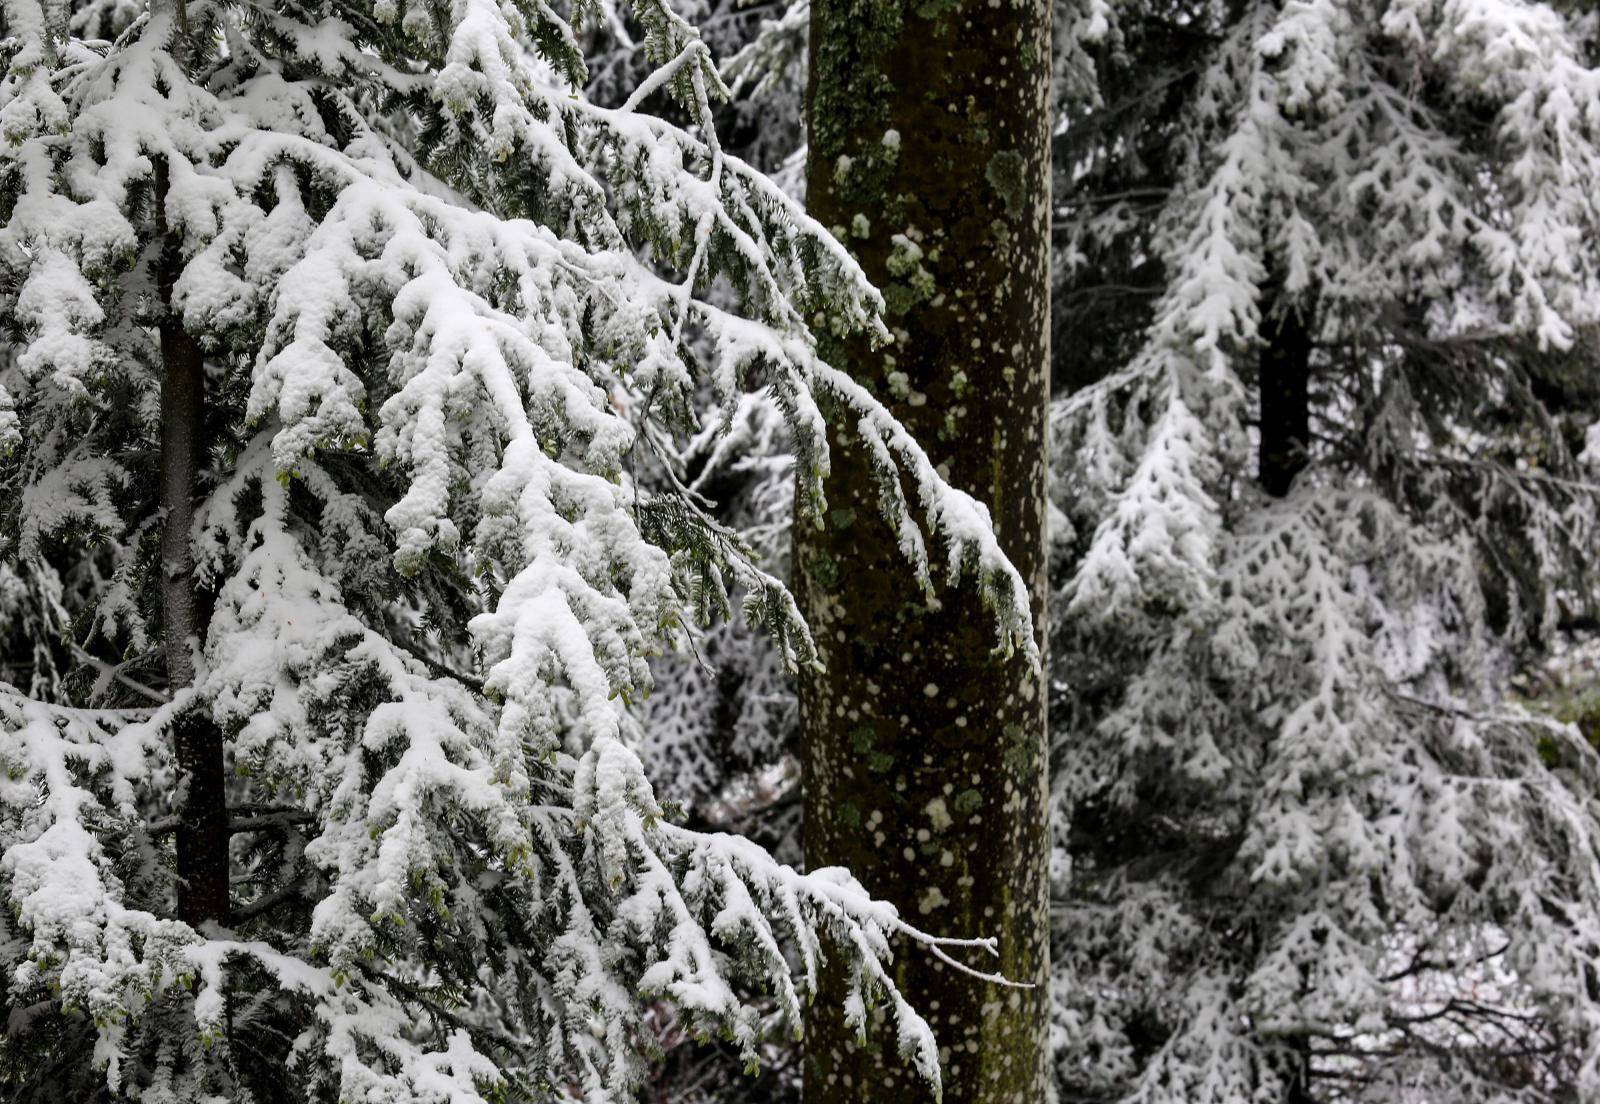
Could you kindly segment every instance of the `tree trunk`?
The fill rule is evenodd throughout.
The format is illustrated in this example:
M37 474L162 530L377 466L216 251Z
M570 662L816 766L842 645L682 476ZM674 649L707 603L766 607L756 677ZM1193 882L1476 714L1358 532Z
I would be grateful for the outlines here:
M1288 494L1296 477L1309 463L1309 382L1312 335L1304 309L1283 300L1277 287L1270 287L1263 296L1263 344L1259 359L1260 418L1258 467L1260 484L1269 495L1280 498ZM1285 1104L1315 1104L1311 1088L1311 1045L1309 1036L1297 1035L1283 1039L1291 1055L1290 1079Z
M887 402L953 482L989 505L1002 546L1030 585L1041 652L1044 638L1046 446L1048 367L1050 5L1040 0L1005 3L814 0L811 6L808 193L811 212L849 245L886 298L894 345L873 351L860 341L827 340L822 353ZM993 622L972 585L941 590L936 609L922 596L877 508L876 474L843 425L835 437L825 517L797 502L796 585L825 667L801 677L806 857L809 866L845 865L915 924L943 935L1000 937L1001 959L980 964L1034 988L999 988L949 969L914 946L897 947L895 980L939 1036L947 1102L1041 1102L1045 1097L1048 958L1045 693L1023 660L995 658ZM878 1023L861 1044L842 1021L839 976L825 973L823 991L806 1016L805 1092L811 1101L883 1103L927 1098L896 1054L893 1030Z
M1273 497L1286 496L1296 476L1307 466L1309 438L1309 370L1313 341L1307 320L1295 304L1282 302L1277 294L1264 295L1263 332L1265 339L1259 358L1260 423L1259 474L1262 487Z
M162 413L159 487L164 515L161 539L161 593L167 682L174 693L195 681L194 650L204 638L202 604L196 591L191 535L197 486L202 456L203 352L170 309L159 329L162 368L161 409ZM221 731L202 710L191 707L173 723L173 736L179 773L178 826L176 837L179 917L190 924L225 920L229 902L229 848ZM169 257L176 254L176 243L168 243ZM167 273L175 272L176 264L166 264ZM170 280L164 290L170 296Z

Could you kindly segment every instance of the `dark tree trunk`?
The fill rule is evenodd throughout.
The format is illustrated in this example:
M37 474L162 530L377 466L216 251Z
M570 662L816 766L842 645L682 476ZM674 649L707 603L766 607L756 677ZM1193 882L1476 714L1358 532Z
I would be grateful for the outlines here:
M1311 1043L1308 1037L1300 1036L1291 1039L1290 1044L1294 1057L1294 1066L1285 1104L1319 1104L1312 1088L1313 1073Z
M196 590L191 539L197 484L202 460L203 352L171 311L160 325L162 423L159 486L164 515L161 539L161 595L168 684L174 692L195 683L194 650L204 638L203 604ZM229 852L222 738L219 729L201 709L190 708L174 722L173 733L180 788L176 845L179 917L192 925L226 919L229 901Z
M1259 358L1260 436L1258 464L1260 484L1269 495L1280 498L1288 494L1296 477L1306 468L1309 458L1309 375L1313 343L1307 308L1284 302L1275 288L1263 297L1263 345ZM1309 1037L1295 1035L1285 1040L1293 1057L1286 1104L1315 1104L1311 1088L1311 1053Z
M1263 344L1259 361L1260 423L1259 474L1261 485L1272 497L1286 496L1295 478L1308 464L1309 426L1309 371L1313 342L1308 320L1296 304L1281 304L1275 294L1265 297L1263 317Z
M943 590L931 609L877 510L876 473L846 432L835 437L825 516L797 503L796 570L800 598L825 666L801 677L806 857L811 868L842 864L924 930L956 936L997 935L1002 958L982 963L1034 988L1001 988L952 971L912 945L897 947L894 977L940 1038L946 1102L1037 1102L1045 1099L1048 953L1045 693L1022 658L996 658L993 622L972 586ZM1006 3L812 0L808 190L811 212L849 245L886 298L894 344L874 351L860 341L825 341L823 354L888 403L951 480L989 505L1002 546L1030 585L1042 652L1045 590L1045 457L1048 393L1049 3ZM875 1025L861 1044L842 1021L839 977L835 972L806 1016L805 1090L809 1100L837 1104L923 1100L928 1094L897 1056L893 1028Z

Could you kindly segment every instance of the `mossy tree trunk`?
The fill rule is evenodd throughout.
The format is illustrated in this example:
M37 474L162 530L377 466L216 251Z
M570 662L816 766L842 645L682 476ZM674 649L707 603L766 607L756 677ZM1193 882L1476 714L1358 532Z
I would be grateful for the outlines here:
M823 354L889 403L951 481L989 505L1003 548L1030 584L1041 651L1044 621L1049 249L1049 4L1038 0L926 0L814 0L811 7L808 198L811 212L847 243L885 295L894 344L875 350L855 341L826 342ZM944 935L999 937L1001 958L978 963L1034 988L1001 988L953 971L912 945L897 948L896 979L940 1037L946 1102L1042 1102L1047 1082L1046 694L1023 659L994 656L994 627L974 586L941 589L936 607L921 594L876 507L876 473L844 434L836 438L823 516L808 502L797 503L796 564L801 604L817 638L824 669L803 675L801 686L806 855L809 866L844 865L921 927ZM897 1056L893 1030L879 1023L861 1044L841 1021L837 979L828 980L806 1023L805 1083L808 1100L837 1104L923 1100L928 1094Z

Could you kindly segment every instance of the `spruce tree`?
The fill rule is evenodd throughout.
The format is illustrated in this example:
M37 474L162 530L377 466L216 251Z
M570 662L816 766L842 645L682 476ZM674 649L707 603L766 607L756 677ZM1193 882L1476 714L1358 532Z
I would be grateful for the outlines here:
M887 404L926 445L937 468L988 506L1002 546L1028 582L1023 602L1041 620L1044 600L1045 417L1048 394L1049 5L816 1L810 5L807 199L809 211L846 244L885 294L891 345L829 337L822 354ZM999 937L1001 974L1024 989L972 978L945 957L913 954L896 964L904 987L924 1004L941 1034L946 1099L959 1102L1043 1100L1047 1090L1045 982L1047 966L1044 691L1033 648L996 653L982 611L942 579L905 580L886 568L918 543L910 515L879 511L878 477L863 456L836 461L826 483L827 509L802 496L795 517L797 583L822 664L800 675L805 854L811 867L839 863L861 871L865 885L941 932ZM804 1090L816 1102L910 1099L909 1071L893 1060L894 1030L878 1023L861 1036L817 1013L807 1019ZM824 980L841 992L854 971L836 963Z
M1593 387L1600 145L1591 22L1518 0L1331 3L1265 0L1228 9L1141 4L1119 10L1103 60L1159 47L1160 26L1192 42L1191 61L1129 103L1181 91L1180 126L1159 114L1121 129L1171 134L1172 141L1101 147L1129 167L1128 149L1160 150L1138 187L1154 187L1157 213L1134 230L1108 216L1084 233L1138 242L1155 295L1140 345L1105 378L1055 404L1056 502L1065 517L1053 638L1058 678L1055 812L1066 833L1057 883L1057 1080L1066 1099L1171 1102L1587 1099L1599 1092L1600 758L1575 731L1507 699L1507 674L1554 643L1563 620L1593 608L1597 482L1573 396Z
M927 936L837 868L799 875L744 839L687 830L665 818L631 740L653 653L686 644L686 625L727 613L731 590L794 666L814 660L812 638L787 591L686 486L648 483L699 429L693 398L703 384L729 423L752 391L774 396L805 492L817 496L831 460L820 405L846 419L835 443L867 452L907 541L895 569L923 579L941 554L972 564L1006 639L1031 640L1023 589L973 499L950 486L879 401L816 356L814 331L881 333L881 302L849 256L767 179L721 149L710 111L722 83L696 30L664 3L627 11L649 65L620 105L589 99L583 48L622 24L611 9L477 0L236 5L187 0L80 5L6 0L0 119L0 644L0 990L10 1011L0 1052L7 1099L510 1101L574 1094L593 1102L631 1100L655 1051L658 1003L687 1034L725 1037L753 1062L769 1006L796 1025L824 951L849 968L832 1013L855 1024L883 1002L911 1064L937 1083L934 1037L888 973L892 939L980 952Z

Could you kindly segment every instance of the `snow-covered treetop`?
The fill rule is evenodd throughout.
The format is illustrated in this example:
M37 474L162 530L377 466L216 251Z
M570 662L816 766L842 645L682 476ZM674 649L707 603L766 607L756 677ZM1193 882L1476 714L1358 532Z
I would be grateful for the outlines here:
M724 152L712 127L711 103L725 92L697 32L669 4L643 0L625 10L539 0L72 6L7 0L0 85L0 607L9 615L3 671L31 670L33 682L1 688L0 883L7 1001L39 1032L81 1042L60 1076L90 1076L144 1101L327 1090L352 1099L471 1101L572 1085L587 1101L630 1096L650 1047L639 1004L649 994L670 1000L694 1032L727 1034L753 1056L756 1016L741 986L767 987L795 1023L818 954L845 954L857 983L844 1014L859 1022L876 995L895 1005L904 1051L938 1077L928 1028L896 993L882 964L903 922L838 871L799 876L737 838L686 833L667 824L625 739L629 704L650 691L648 656L683 640L682 626L725 612L735 585L748 615L774 635L789 665L810 662L811 642L786 589L681 485L651 491L632 474L696 429L696 388L709 386L726 418L764 387L786 419L803 494L827 471L822 409L845 420L882 470L885 511L913 571L931 587L941 554L989 595L1004 645L1032 649L1023 586L995 544L984 508L939 479L924 454L878 403L812 352L817 328L882 332L879 299L842 249L763 176ZM165 687L155 663L160 502L149 477L160 436L163 349L176 333L206 350L206 443L195 584L212 609L193 687ZM181 709L203 708L228 737L236 897L229 923L203 932L171 918L169 725ZM626 22L652 64L620 107L584 96L586 42ZM11 625L46 663L12 655Z

